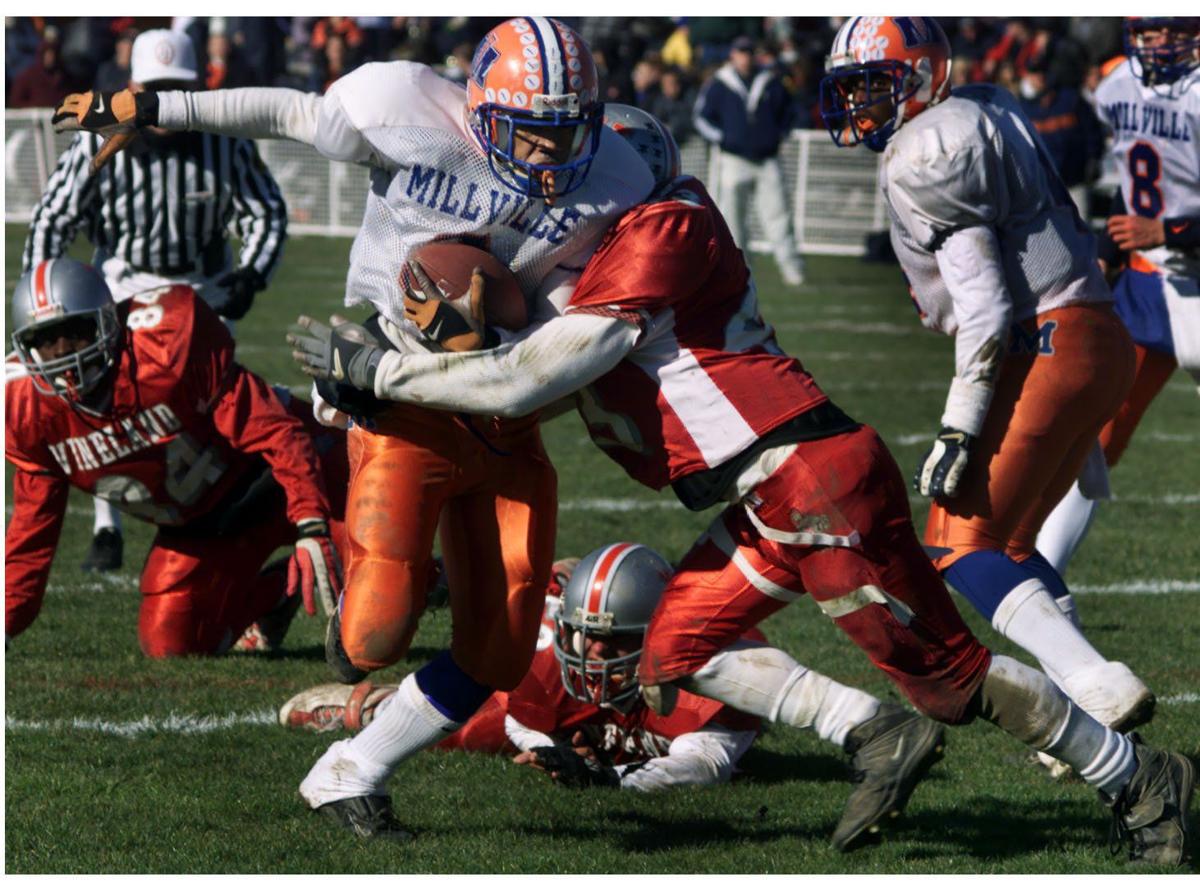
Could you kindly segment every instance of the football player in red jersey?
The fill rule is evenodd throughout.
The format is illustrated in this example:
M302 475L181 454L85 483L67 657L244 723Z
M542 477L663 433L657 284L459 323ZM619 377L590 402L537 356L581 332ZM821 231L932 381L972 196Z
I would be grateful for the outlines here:
M62 258L41 262L19 280L12 299L12 337L24 374L6 381L6 457L13 466L13 512L6 530L6 642L29 627L41 608L71 486L107 500L126 513L159 527L141 576L140 646L150 657L223 653L237 641L246 649L277 647L300 602L314 615L318 598L329 615L340 591L341 567L335 539L341 536L347 468L343 434L317 426L303 403L290 411L265 381L234 362L234 343L218 316L185 285L147 291L117 306L103 278L89 265ZM269 556L282 545L296 546L290 561L261 569ZM332 503L326 492L326 481L337 495Z
M949 724L963 724L980 715L1024 742L1073 766L1113 809L1119 832L1131 838L1133 860L1180 863L1195 772L1186 758L1133 743L1076 708L1045 674L1008 657L991 653L970 633L915 535L903 477L878 435L834 406L798 361L784 354L759 314L750 271L702 184L669 168L662 125L629 109L623 134L639 145L661 181L655 197L621 217L592 256L562 315L493 350L458 354L380 356L374 379L375 395L447 409L521 415L576 392L591 436L636 479L656 489L670 483L683 503L694 510L729 502L681 563L652 618L638 674L645 696L660 713L670 713L681 689L728 702L741 684L763 682L734 644L744 631L805 593L860 646L922 712ZM836 835L835 846L851 848L906 801L926 761L903 753L909 743L892 729L870 729L884 714L878 710L864 722L864 778L878 787L879 815L855 832ZM746 699L735 705L756 714Z

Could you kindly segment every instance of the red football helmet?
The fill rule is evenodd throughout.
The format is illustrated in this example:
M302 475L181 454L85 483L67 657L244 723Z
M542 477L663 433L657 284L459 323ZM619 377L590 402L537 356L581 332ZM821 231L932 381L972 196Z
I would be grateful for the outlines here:
M859 17L848 19L839 30L826 62L827 76L821 81L821 114L836 144L844 147L862 143L872 150L882 151L891 135L907 121L944 98L948 92L951 63L949 42L938 23L931 17ZM879 108L887 109L886 101L891 103L891 118L881 122L878 118Z
M543 17L519 17L506 21L489 32L476 49L467 86L468 124L488 157L493 174L507 186L526 196L550 198L566 194L583 184L599 145L604 106L598 99L598 77L590 49L575 31L558 21ZM531 163L516 157L516 130L540 130L557 141L562 157L553 163Z

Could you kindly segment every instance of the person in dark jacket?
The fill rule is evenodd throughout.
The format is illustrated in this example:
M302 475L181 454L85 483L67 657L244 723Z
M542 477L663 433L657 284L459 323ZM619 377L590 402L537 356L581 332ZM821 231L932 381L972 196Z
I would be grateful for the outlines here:
M747 249L748 199L753 188L760 222L785 282L796 287L803 282L803 267L794 242L778 153L782 142L796 125L795 104L776 70L755 66L753 40L743 36L734 40L729 60L703 87L696 101L694 123L700 135L720 148L715 198L739 248Z

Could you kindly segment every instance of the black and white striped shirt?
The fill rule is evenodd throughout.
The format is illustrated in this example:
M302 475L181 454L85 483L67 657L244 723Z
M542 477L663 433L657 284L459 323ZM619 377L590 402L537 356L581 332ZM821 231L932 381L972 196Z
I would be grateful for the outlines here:
M232 225L243 242L238 267L253 267L267 280L280 259L286 234L287 209L279 189L252 141L207 133L178 133L166 137L146 134L113 158L96 176L89 175L89 164L101 144L100 136L80 132L62 156L33 214L23 257L25 272L42 260L63 256L82 226L96 249L122 260L136 270L171 277L197 272L209 276L226 269L206 266L205 257L223 256L227 231Z

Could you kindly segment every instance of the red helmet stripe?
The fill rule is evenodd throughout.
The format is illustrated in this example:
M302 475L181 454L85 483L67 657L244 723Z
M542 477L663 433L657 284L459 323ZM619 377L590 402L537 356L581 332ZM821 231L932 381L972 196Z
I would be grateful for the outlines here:
M635 546L631 543L617 543L609 547L598 560L591 577L586 611L590 613L599 613L603 611L602 605L605 601L607 586L617 563L621 560L624 553Z
M45 260L40 263L35 270L34 277L34 285L31 290L31 294L33 301L32 308L35 316L41 315L51 307L50 297L46 284L52 260Z

